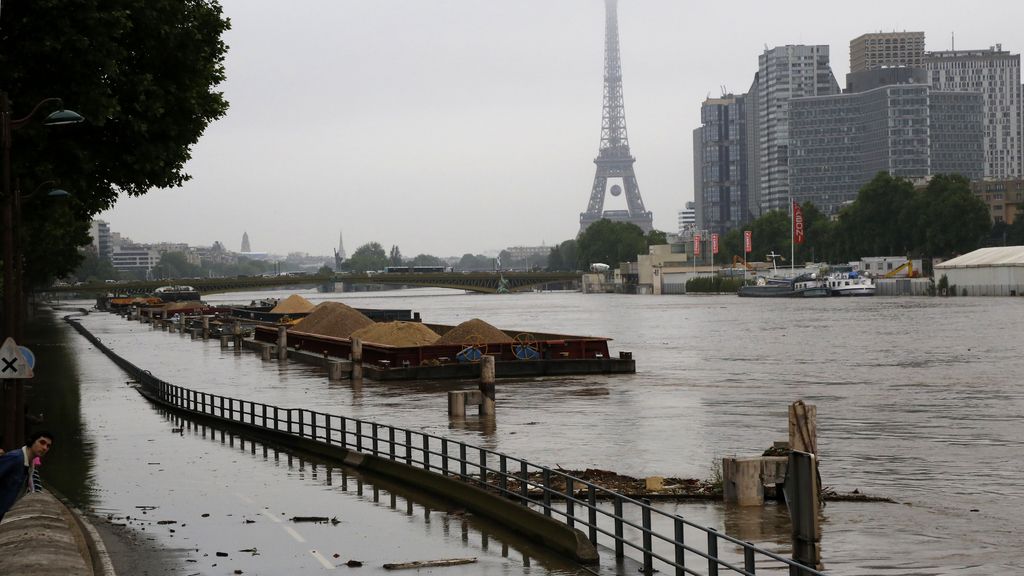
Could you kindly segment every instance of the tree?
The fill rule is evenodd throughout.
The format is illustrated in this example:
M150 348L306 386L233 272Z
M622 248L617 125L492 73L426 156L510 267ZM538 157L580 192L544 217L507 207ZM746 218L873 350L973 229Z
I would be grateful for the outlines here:
M466 252L454 268L459 271L494 271L495 260L482 255L474 255Z
M645 237L648 247L656 245L663 245L668 244L667 236L665 232L657 230L650 230Z
M119 274L108 258L100 258L94 249L87 248L83 250L82 259L78 267L72 274L77 281L93 282L119 278Z
M636 260L638 254L646 254L648 246L646 237L641 228L631 223L615 222L606 219L602 219L588 226L586 230L580 234L577 240L577 262L583 268L587 268L594 263L606 263L614 267L621 262L632 262Z
M853 260L868 255L902 255L910 253L913 246L917 218L913 185L909 180L892 176L886 172L879 172L874 179L861 188L855 201L840 211L835 232L835 254L837 259Z
M383 270L388 264L388 258L387 254L381 245L376 242L371 242L358 247L347 262L353 272L360 273Z
M915 244L918 252L927 257L946 257L971 251L977 248L992 230L987 205L971 191L969 181L961 175L936 175L929 182L926 188L918 193L915 202L918 225L915 231Z
M172 279L201 277L202 273L200 266L188 262L186 254L182 252L167 252L162 255L158 264L153 268L152 272L153 278L161 278Z
M412 259L410 263L413 266L444 266L445 262L440 258L435 256L424 254L419 254Z
M388 259L389 265L394 266L399 266L403 265L403 259L400 251L398 245L392 245Z
M60 0L35 0L3 3L0 26L0 86L10 95L14 118L27 114L35 103L49 97L61 97L66 106L87 118L82 124L51 129L33 123L17 131L12 146L12 181L19 180L24 190L31 190L46 180L57 180L73 194L63 211L55 211L44 199L34 198L23 210L24 246L32 246L35 252L26 258L26 282L68 273L82 260L77 247L87 244L90 218L114 205L120 193L138 197L154 188L178 187L190 177L183 170L191 149L210 122L224 115L228 104L215 88L224 78L223 63L226 47L221 37L230 26L216 0L83 0L72 7Z

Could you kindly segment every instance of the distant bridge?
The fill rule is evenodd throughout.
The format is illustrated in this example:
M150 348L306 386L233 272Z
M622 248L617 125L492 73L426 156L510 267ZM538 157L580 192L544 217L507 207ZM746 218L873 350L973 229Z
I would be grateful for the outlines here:
M150 295L158 287L169 285L190 285L203 294L281 287L305 287L344 284L367 284L447 288L485 293L520 292L551 284L566 285L576 283L581 279L581 272L472 272L468 273L450 272L435 273L412 273L340 274L236 277L230 278L176 279L117 283L94 283L76 286L59 286L37 290L41 292L72 293L97 295L110 293L131 296Z

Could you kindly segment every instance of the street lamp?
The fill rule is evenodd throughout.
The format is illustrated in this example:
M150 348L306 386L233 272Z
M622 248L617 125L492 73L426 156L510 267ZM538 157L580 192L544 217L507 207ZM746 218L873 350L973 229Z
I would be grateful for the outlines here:
M12 233L14 260L14 275L12 287L15 306L10 312L13 317L14 335L15 340L21 337L24 324L23 316L26 304L24 290L24 256L22 248L22 202L32 198L44 189L48 189L46 196L50 198L58 198L67 197L72 195L65 190L53 187L59 184L54 179L40 183L35 189L26 194L20 192L20 181L16 180L15 190L12 195L13 204Z
M3 235L3 336L18 339L20 335L20 272L22 257L20 250L16 250L15 217L20 214L20 193L11 191L11 162L12 132L30 123L35 116L44 106L54 105L59 109L42 120L43 125L62 125L82 122L84 118L77 113L64 109L60 98L46 98L37 103L25 117L12 118L10 101L6 92L0 91L0 145L2 149ZM24 443L24 388L22 379L8 379L3 381L4 427L4 444L10 449ZM68 193L53 191L59 196Z
M41 123L45 125L64 125L82 122L84 118L76 112L64 109L61 98L46 98L37 103L27 115L21 118L12 118L10 102L7 92L0 92L0 144L2 148L3 172L2 176L4 207L3 212L4 241L3 246L3 279L4 333L5 337L20 338L20 326L17 321L19 315L15 310L21 303L16 299L20 293L18 282L15 261L20 262L21 255L15 251L15 214L21 206L11 188L11 162L12 132L30 123L35 116L45 105L55 105L59 109L46 116Z

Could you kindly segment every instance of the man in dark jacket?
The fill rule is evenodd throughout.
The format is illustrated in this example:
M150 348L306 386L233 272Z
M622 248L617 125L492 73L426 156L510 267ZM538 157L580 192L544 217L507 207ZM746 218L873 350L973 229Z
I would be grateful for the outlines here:
M32 434L26 446L0 455L0 522L15 502L26 489L28 480L31 476L32 462L35 458L44 456L50 448L53 442L53 435L47 432L37 432Z

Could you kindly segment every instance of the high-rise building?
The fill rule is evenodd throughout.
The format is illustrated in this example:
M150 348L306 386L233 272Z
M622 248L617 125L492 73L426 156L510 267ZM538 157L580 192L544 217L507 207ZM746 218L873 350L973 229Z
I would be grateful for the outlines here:
M888 67L903 67L922 68L925 51L925 32L902 32L884 32L864 34L850 41L850 73Z
M793 99L790 103L790 183L793 200L801 203L810 201L827 214L836 214L844 204L854 201L860 188L881 171L910 179L924 180L936 174L958 173L970 179L980 178L983 171L982 134L982 99L980 94L938 91L927 84L927 72L921 69L893 68L871 70L850 74L847 84L865 88L854 93Z
M789 185L789 113L790 101L796 98L837 94L841 91L829 64L829 47L825 45L788 45L765 50L759 57L759 67L752 90L757 100L748 98L751 104L757 108L756 128L759 145L757 161L758 165L760 214L773 210L788 209Z
M979 50L954 50L925 53L924 66L930 73L930 83L937 90L952 92L977 92L983 94L984 118L984 152L985 158L984 179L1014 179L1024 176L1024 147L1022 143L1022 92L1020 68L1020 55L1008 53L998 44L992 48Z
M709 98L702 103L701 114L700 142L695 142L695 163L700 165L699 170L695 169L695 174L700 174L700 181L695 180L695 198L700 208L700 229L722 234L751 220L748 208L747 179L747 129L746 97L729 94L719 98Z
M687 234L687 232L697 228L696 209L696 202L687 202L684 209L678 210L678 234L682 236Z
M90 227L90 234L92 241L92 245L100 259L110 260L113 249L112 238L109 225L106 221L98 220L92 220Z
M240 253L251 253L251 248L250 243L247 231L244 231L241 243L241 248Z

